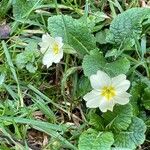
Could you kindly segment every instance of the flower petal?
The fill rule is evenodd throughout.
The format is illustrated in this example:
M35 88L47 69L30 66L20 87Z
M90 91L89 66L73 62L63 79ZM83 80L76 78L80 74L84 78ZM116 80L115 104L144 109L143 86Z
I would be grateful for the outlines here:
M121 94L114 97L113 99L115 102L116 103L123 105L127 104L129 102L129 98L131 95L129 93L125 92L123 93L121 93Z
M60 49L61 47L62 49L63 44L63 40L62 37L55 37L55 40L58 44Z
M53 62L55 63L59 63L60 61L63 57L63 50L60 50L60 52L58 54L54 55Z
M99 104L99 108L102 112L106 112L108 110L113 111L113 108L115 104L113 100L106 100L104 97L101 101L100 106Z
M98 72L97 70L97 74L91 75L90 78L91 86L95 89L100 89L105 86L110 85L111 81L110 77L104 72L99 70Z
M92 90L92 91L86 94L83 98L86 102L87 100L86 106L90 108L94 108L99 107L100 101L100 93L98 91Z
M42 38L42 42L39 43L40 48L41 46L40 50L42 54L46 53L50 47L50 50L52 48L52 44L53 44L55 40L47 33L45 34L43 34Z
M129 89L130 85L130 81L128 80L126 80L126 75L122 74L117 76L113 78L112 79L112 85L116 88L117 92L117 93L121 93L127 91Z
M53 62L53 57L52 53L46 53L43 57L43 61L42 59L43 64L47 66L48 69L52 64Z

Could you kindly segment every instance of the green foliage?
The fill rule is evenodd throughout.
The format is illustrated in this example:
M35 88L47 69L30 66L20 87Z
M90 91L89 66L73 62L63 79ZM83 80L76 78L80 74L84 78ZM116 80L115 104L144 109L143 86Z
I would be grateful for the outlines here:
M99 130L101 135L103 131L107 131L109 133L111 132L113 138L114 136L114 142L112 142L111 146L115 146L114 150L123 150L121 149L129 150L133 150L138 146L144 142L145 138L146 125L145 124L142 119L133 116L132 112L132 108L130 104L126 104L128 105L120 106L115 106L113 112L109 111L100 116L95 113L94 112L90 113L90 119L89 124L95 129L90 129L82 133L79 139L79 149L82 149L86 147L85 145L87 145L87 148L96 149L97 141L99 138ZM110 139L109 135L106 135L106 138ZM101 145L99 145L100 149L104 147ZM101 139L102 144L103 142L105 141Z
M91 77L90 76L93 74L97 74L95 73L99 70L102 70L106 72L112 76L116 76L122 73L126 74L128 71L130 67L130 62L125 58L121 58L113 62L109 63L106 61L102 54L97 51L94 51L94 52L90 54L92 55L86 55L83 60L82 66L84 71L85 76Z
M69 148L75 149L75 147L64 138L57 132L59 131L63 132L67 129L66 128L65 126L56 125L45 122L43 122L39 120L36 121L36 120L22 118L8 117L0 117L1 122L4 122L4 120L7 125L7 122L12 122L21 123L25 124L32 125L33 128L38 129L38 130L46 133L55 138L57 138L61 141L67 145L68 145Z
M106 30L103 30L99 32L96 33L95 38L96 36L96 41L101 44L106 44L107 42L106 38L109 30L108 29L104 29Z
M125 56L123 59L123 57L115 61L110 63L106 63L105 67L105 71L109 73L107 74L113 75L111 76L116 76L120 74L126 74L129 70L130 66L130 62Z
M96 130L103 131L104 129L104 119L95 113L90 113L90 119L89 124L95 128Z
M110 26L110 33L107 38L109 42L120 44L123 42L127 44L128 42L132 43L134 38L136 37L138 40L142 32L142 23L144 20L145 19L150 18L150 10L147 8L132 8L118 15L112 22Z
M107 127L108 127L117 131L126 130L129 126L131 122L131 119L133 115L132 112L132 108L130 104L126 104L128 105L119 106L119 105L114 107L114 108L113 112L109 111L103 114L103 119L104 117L106 124L107 122Z
M6 75L2 74L0 76L0 88L4 82L5 78L5 76Z
M150 87L148 87L144 89L143 100L142 101L145 108L145 109L150 110Z
M3 21L1 20L4 16L5 17L6 14L9 9L11 4L9 0L2 0L0 3L0 21Z
M111 132L97 132L96 130L90 129L86 131L82 133L82 134L79 139L79 146L78 144L79 150L98 150L100 148L102 150L110 150L111 146L113 143L114 142L113 135Z
M40 5L42 1L43 0L30 0L32 1L24 0L14 0L13 3L13 16L17 19L23 19L29 16L30 14L30 12L31 14L33 10L37 8L36 7Z
M143 78L136 82L134 82L130 91L130 92L132 96L130 100L130 104L131 103L133 107L133 111L135 115L139 115L140 114L140 110L141 111L149 110L150 108L150 94L149 96L150 92L149 93L150 89L149 79L145 78Z
M36 58L38 58L40 53L38 52L37 47L37 43L30 42L23 52L22 52L19 54L17 54L16 59L16 64L19 69L21 69L25 68L31 73L35 73L37 69L36 65L35 67L36 62Z
M83 55L89 53L89 51L96 48L96 44L94 36L92 35L90 30L89 30L87 25L86 22L84 22L78 19L74 19L70 16L64 15L57 15L59 16L54 16L49 18L48 21L48 29L51 34L55 37L59 36L63 37L64 43L66 43L73 47L78 53Z
M85 94L91 90L91 87L90 82L88 78L84 76L82 76L79 80L77 86L77 97L81 97L85 95Z
M119 133L114 134L114 138L115 140L114 145L118 147L125 148L131 148L129 149L133 150L139 145L143 143L145 139L145 136L146 126L142 120L136 117L133 117L132 122L129 127L126 131L122 131Z

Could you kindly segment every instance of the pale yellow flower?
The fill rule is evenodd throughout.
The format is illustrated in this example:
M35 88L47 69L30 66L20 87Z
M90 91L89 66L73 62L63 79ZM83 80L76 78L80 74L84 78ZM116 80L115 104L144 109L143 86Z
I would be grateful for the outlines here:
M93 89L92 91L86 94L83 98L86 102L86 106L90 108L95 108L99 107L99 108L102 112L106 112L108 110L113 111L113 108L115 104L119 104L124 105L128 103L129 101L130 94L126 92L130 86L130 81L126 79L126 75L122 74L112 78L108 76L105 72L101 71L97 71L97 74L91 75L90 79L91 85Z
M48 34L44 34L42 37L42 42L39 43L40 46L40 50L43 55L43 61L42 59L43 64L47 66L48 69L52 64L53 62L55 63L59 63L60 61L63 57L63 52L62 45L63 47L62 37L56 37L54 38L52 37Z

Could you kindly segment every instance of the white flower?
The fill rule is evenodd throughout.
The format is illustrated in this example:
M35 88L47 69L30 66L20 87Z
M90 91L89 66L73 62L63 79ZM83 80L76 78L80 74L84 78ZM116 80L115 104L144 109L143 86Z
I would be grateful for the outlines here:
M121 74L115 77L111 78L104 72L100 71L97 71L97 74L91 75L90 78L91 85L93 89L92 91L86 94L83 98L86 102L86 106L90 108L95 108L99 107L99 108L102 112L106 112L108 110L113 111L113 108L116 103L123 105L127 104L129 101L130 94L126 92L130 86L130 81L128 80L126 80L126 76L127 75Z
M42 37L42 42L39 43L40 47L40 50L43 55L43 61L42 59L43 64L47 66L48 69L52 64L53 62L56 63L60 62L60 61L63 57L63 52L62 45L63 47L62 37L56 37L54 38L49 35L49 34L44 34Z

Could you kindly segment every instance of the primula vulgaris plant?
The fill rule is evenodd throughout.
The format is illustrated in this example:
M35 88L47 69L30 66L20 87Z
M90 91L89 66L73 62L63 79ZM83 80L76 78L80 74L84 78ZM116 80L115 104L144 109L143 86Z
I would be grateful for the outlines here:
M85 15L77 9L72 9L79 11L77 18L81 15L80 19L75 19L68 15L52 15L48 19L47 27L43 29L47 28L47 32L40 36L35 34L32 38L21 38L22 45L21 46L16 42L13 49L17 50L11 56L11 52L13 46L7 47L13 40L7 44L3 40L2 48L6 57L10 71L8 73L0 75L0 87L6 90L9 94L7 103L0 105L1 114L0 119L0 127L5 134L9 137L10 141L15 143L9 145L21 144L28 145L27 140L21 142L20 139L26 137L26 133L30 126L51 136L51 138L43 138L49 140L47 144L50 148L59 150L64 148L74 150L136 150L145 140L146 124L149 124L149 120L150 100L150 82L149 47L148 42L150 19L150 9L146 8L132 8L119 14L118 16L108 17L104 12L92 12L88 17L87 11ZM35 23L33 11L40 8L45 7L41 1L27 1L24 4L22 0L16 0L13 4L13 15L16 20L15 24L19 27L19 22L32 22L32 26L36 26L43 27L43 23L48 14L43 17L46 10L40 14L40 20L38 16L39 11L36 11L39 24ZM42 112L44 117L40 120L35 120L34 111ZM81 115L78 116L74 115L72 109L76 108L77 104ZM6 132L10 130L9 125L15 125L14 129L16 133ZM23 103L31 99L31 105ZM19 140L11 140L14 134ZM26 75L25 69L34 76ZM111 10L114 4L120 4L115 1L111 5ZM24 30L33 34L36 31ZM21 3L23 11L18 10ZM15 101L13 107L10 98ZM6 77L11 72L13 77ZM110 19L113 19L108 30ZM21 109L20 109L18 101L21 101ZM14 79L18 86L14 86ZM21 127L15 124L22 123ZM22 128L25 133L19 132ZM73 10L65 6L65 9ZM13 80L12 84L7 82ZM61 4L58 8L64 7ZM37 30L37 34L42 33ZM61 60L61 64L56 66ZM28 86L24 81L28 81ZM33 15L30 19L30 13ZM36 78L38 82L33 81ZM79 118L79 122L75 120ZM64 116L59 118L59 115Z

